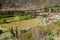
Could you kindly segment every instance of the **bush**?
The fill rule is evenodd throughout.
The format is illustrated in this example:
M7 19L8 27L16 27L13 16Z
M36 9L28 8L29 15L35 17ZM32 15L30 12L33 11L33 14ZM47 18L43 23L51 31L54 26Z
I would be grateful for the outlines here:
M44 8L45 12L48 12L50 10L46 7Z
M2 5L0 2L0 10L2 6Z

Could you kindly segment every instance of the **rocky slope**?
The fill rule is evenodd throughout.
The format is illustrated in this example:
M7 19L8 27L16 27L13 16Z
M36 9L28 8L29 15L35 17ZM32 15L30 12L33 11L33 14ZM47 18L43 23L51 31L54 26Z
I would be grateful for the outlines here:
M43 5L46 2L46 0L0 0L0 3L3 3L3 4L6 3L8 1L9 3L8 4L10 4L10 5L17 5L17 6L26 6L26 5L29 5L32 6L32 5L39 6ZM60 5L60 0L53 0L51 1L49 0L49 2L47 2L47 5L49 3L49 5L52 5L53 6L53 5ZM49 2L50 2L50 3Z

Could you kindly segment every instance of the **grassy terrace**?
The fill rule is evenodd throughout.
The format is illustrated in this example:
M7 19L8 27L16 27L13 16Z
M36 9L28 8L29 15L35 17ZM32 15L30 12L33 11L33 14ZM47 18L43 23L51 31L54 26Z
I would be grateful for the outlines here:
M27 15L23 16L19 16L20 21L26 20L29 19L35 18L35 16L30 15Z
M9 28L9 27L19 27L21 29L21 28L31 27L31 26L36 26L38 24L38 20L34 18L36 18L37 15L35 13L33 15L32 12L27 12L26 14L25 12L20 12L18 13L18 12L16 12L17 15L16 16L14 12L12 12L11 13L9 12L9 14L8 13L3 15L2 14L0 15L1 18L0 18L0 24L2 28L4 27L4 28ZM5 15L5 16L4 16ZM8 16L7 15L8 15ZM15 16L14 15L15 15Z
M19 27L20 29L29 28L27 27L37 26L39 22L38 20L34 19L29 19L31 20L19 21L15 22L6 24L2 24L2 27L7 28L12 27L16 28L14 27Z
M8 18L4 18L0 19L0 24L3 24L12 22L14 18L12 17Z

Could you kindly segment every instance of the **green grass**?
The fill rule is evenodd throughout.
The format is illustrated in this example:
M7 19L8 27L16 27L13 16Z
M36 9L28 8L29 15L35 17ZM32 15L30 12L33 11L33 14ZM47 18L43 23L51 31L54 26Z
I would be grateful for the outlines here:
M9 18L4 18L0 19L0 24L3 24L9 22L14 21L13 18L13 17ZM9 21L8 22L8 20L9 20Z
M19 16L20 21L21 20L24 20L28 17L26 16Z
M60 25L60 20L58 20L53 23L56 25Z
M20 21L26 20L29 19L35 18L35 16L29 15L25 15L23 16L19 16Z

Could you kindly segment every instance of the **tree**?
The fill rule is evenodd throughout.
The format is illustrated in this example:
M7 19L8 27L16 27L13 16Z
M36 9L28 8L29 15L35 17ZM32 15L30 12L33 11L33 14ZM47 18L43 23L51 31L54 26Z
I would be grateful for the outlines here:
M10 33L14 36L12 37L15 37L15 34L12 26L11 28L9 28Z
M51 12L54 12L54 10L55 9L51 8Z
M0 2L0 10L2 6L2 5Z
M46 7L44 8L45 12L48 12L50 10Z

